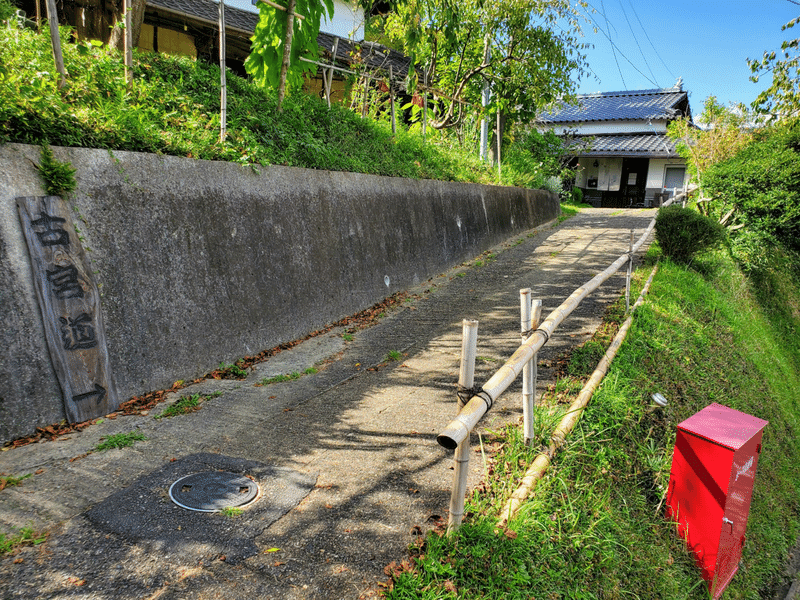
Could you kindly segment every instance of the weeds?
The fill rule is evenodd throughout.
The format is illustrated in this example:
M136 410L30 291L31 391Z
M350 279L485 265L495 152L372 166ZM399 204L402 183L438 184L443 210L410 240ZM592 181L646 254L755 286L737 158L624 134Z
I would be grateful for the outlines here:
M8 487L12 487L21 485L24 480L31 477L33 475L29 473L24 475L19 476L7 475L0 474L0 491Z
M213 372L214 379L245 379L248 375L247 369L240 365L241 360L233 364L227 365L224 362L219 365L218 369Z
M0 556L13 553L22 546L29 545L37 545L43 543L47 538L47 534L35 531L29 527L25 527L18 530L17 534L7 535L0 531Z
M392 350L387 353L383 358L383 362L394 362L402 360L403 356L401 352L396 350Z
M131 446L137 441L141 441L146 439L143 433L137 431L132 432L115 434L101 439L101 442L93 449L96 451L101 451L109 449L119 449Z
M71 164L58 161L54 157L51 149L47 143L43 143L40 150L41 156L40 162L36 167L45 184L45 191L47 195L67 197L75 190L76 186L75 174L76 170Z
M155 419L168 418L192 412L199 410L201 402L223 395L221 391L217 391L207 395L194 394L190 396L183 396L177 401L162 412L154 417Z
M298 372L294 372L287 374L283 374L263 379L254 385L257 387L264 386L283 382L292 381L300 378L304 375L316 374L319 371L314 367L307 367L302 373Z
M235 507L226 507L220 510L220 514L228 518L233 518L237 517L241 515L243 511L241 508Z

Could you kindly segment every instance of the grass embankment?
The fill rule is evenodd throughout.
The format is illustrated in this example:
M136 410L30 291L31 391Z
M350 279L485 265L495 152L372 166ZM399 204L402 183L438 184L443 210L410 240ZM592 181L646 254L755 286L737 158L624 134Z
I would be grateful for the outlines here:
M429 131L426 144L420 135L400 127L396 136L387 122L361 118L343 106L329 107L317 97L298 92L285 99L283 112L278 112L275 93L260 89L243 78L228 73L227 138L219 142L220 118L219 67L202 61L153 53L134 53L134 85L128 92L120 53L85 42L63 44L64 63L70 76L64 89L58 89L49 36L13 26L0 26L0 141L160 153L187 157L238 162L244 164L281 165L392 176L497 184L497 170L478 160L473 151L459 144L455 135ZM503 167L503 184L539 187L545 180L526 153L511 151ZM62 29L63 40L73 37L68 29Z
M453 536L429 535L412 553L412 559L394 569L394 588L385 595L392 599L443 598L572 598L707 598L706 585L674 526L662 518L677 424L714 401L767 420L741 567L725 593L727 599L770 597L779 585L786 558L800 531L800 444L796 443L800 407L800 287L776 272L748 281L725 253L706 255L693 269L662 262L646 302L637 312L633 326L608 375L566 445L521 512L504 531L496 531L497 514L536 451L524 448L518 429L512 427L483 442L485 450L497 449L485 480L469 501L466 524ZM537 413L543 442L569 402L563 391L581 387L574 379L592 370L602 351L595 340L574 354L563 379ZM653 392L662 392L671 402L664 411L648 411ZM620 320L620 305L609 313L609 322ZM601 332L604 343L611 336L610 327Z

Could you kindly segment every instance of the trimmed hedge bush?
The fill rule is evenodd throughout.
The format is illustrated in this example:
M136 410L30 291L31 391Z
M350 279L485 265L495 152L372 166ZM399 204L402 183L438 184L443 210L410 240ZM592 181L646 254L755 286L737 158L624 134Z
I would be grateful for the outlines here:
M725 238L724 228L718 222L691 209L682 207L678 205L671 205L660 209L656 217L655 230L655 235L664 255L668 257L675 262L686 264L690 263L695 253L712 248L722 242Z

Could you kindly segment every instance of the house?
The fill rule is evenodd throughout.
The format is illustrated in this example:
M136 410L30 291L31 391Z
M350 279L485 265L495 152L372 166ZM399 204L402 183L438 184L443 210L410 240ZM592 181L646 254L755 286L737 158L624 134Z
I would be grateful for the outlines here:
M538 127L552 129L560 136L570 140L570 146L575 148L576 186L582 190L586 201L596 206L609 207L652 206L659 203L665 192L674 193L685 189L688 179L685 161L677 154L675 142L666 136L667 124L680 117L692 117L687 94L680 79L673 88L613 92L579 95L575 105L565 105L541 116L538 122Z

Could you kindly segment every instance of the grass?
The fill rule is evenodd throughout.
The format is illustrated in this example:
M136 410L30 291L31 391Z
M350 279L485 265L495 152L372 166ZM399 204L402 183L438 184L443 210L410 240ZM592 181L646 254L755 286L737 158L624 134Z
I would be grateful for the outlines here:
M692 269L665 262L660 266L646 303L637 311L634 324L609 373L567 443L516 518L503 530L496 530L497 514L536 451L526 448L516 425L495 433L483 443L490 456L489 475L468 498L466 523L451 537L434 531L412 548L410 559L393 571L392 587L384 596L395 599L450 598L707 598L707 587L682 539L664 518L665 500L677 424L714 401L770 421L764 433L741 568L725 592L726 599L771 598L783 581L783 568L800 531L800 451L797 444L800 378L800 287L777 269L770 273L774 283L766 290L760 280L746 279L726 253L705 254ZM549 392L544 406L537 406L537 441L545 441L564 410L559 394L572 397L614 330L612 324L571 356L562 381ZM670 402L664 410L648 410L653 392L663 393ZM617 320L623 300L610 313L609 322Z
M387 353L383 358L383 362L394 362L402 360L403 356L402 352L396 350L392 350Z
M17 486L21 485L24 480L31 477L33 475L30 473L24 475L18 476L10 475L6 475L0 474L0 491L6 488L11 487Z
M237 517L241 515L243 511L241 508L235 507L226 507L220 510L220 514L228 518L233 518Z
M257 387L269 385L283 382L292 381L300 378L304 375L308 375L318 373L317 369L313 367L310 367L305 369L302 373L298 372L294 372L287 374L280 374L276 376L265 378L254 385Z
M168 418L193 412L199 410L201 402L223 395L221 391L217 391L207 395L194 394L190 396L182 396L179 400L154 417L155 419Z
M101 451L109 449L119 449L131 446L137 441L141 441L146 439L143 433L134 430L133 432L114 434L104 438L101 438L101 442L93 449L96 451Z
M38 532L29 527L25 527L18 530L17 533L6 535L0 531L0 556L11 554L23 546L30 545L37 545L43 543L47 538L47 534Z
M299 92L288 95L278 113L276 92L259 89L251 82L232 73L227 73L227 138L220 143L219 67L203 60L133 51L133 89L127 91L121 53L83 41L62 44L65 65L70 76L64 89L59 91L48 34L12 26L0 26L0 141L157 153L202 159L230 161L248 165L280 165L411 178L537 187L547 179L527 153L508 151L503 166L503 181L498 181L497 169L479 159L470 139L462 143L454 132L429 130L425 142L420 134L400 126L395 136L388 120L363 119L344 105L327 106L319 97ZM72 31L62 27L61 39L73 39Z

